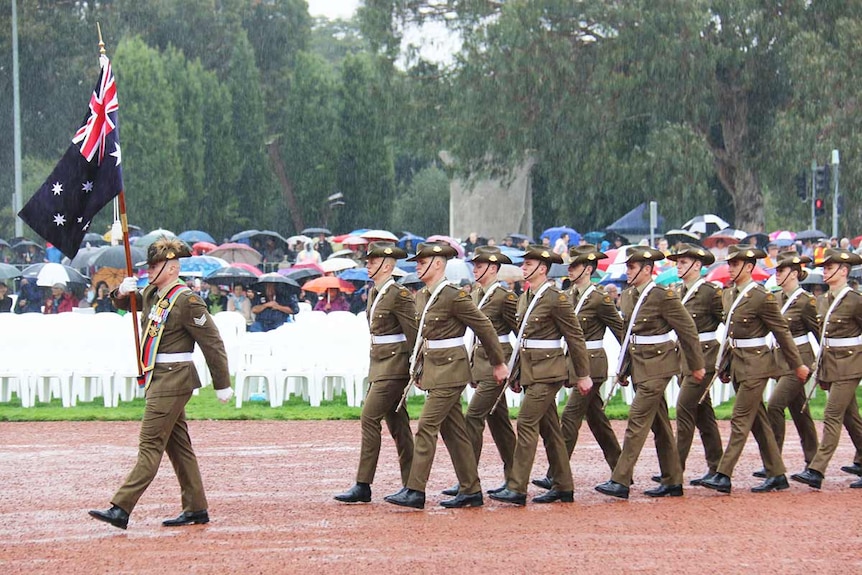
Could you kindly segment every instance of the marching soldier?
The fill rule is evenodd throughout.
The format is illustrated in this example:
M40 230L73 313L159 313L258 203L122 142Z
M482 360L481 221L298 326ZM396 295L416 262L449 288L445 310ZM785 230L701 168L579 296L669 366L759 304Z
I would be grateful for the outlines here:
M789 327L791 335L805 365L813 369L816 356L809 341L809 332L819 339L821 327L816 298L804 290L798 283L808 276L802 266L811 262L811 258L792 252L785 252L778 255L776 263L776 283L781 289L778 302ZM800 439L806 466L811 462L818 448L816 427L807 406L804 388L806 382L798 379L783 359L783 354L776 352L776 361L781 375L768 401L767 414L779 451L783 450L785 431L785 408L789 409ZM756 477L766 477L765 469L755 473Z
M678 276L682 281L679 294L683 305L694 321L697 329L706 371L705 376L699 381L693 377L690 369L682 357L682 380L676 406L677 448L683 472L691 449L695 428L699 430L708 469L704 476L691 480L691 485L697 485L715 473L722 455L722 443L711 401L699 402L707 387L714 377L719 346L716 331L724 318L721 289L701 277L702 268L714 264L715 258L711 252L701 247L683 243L676 253L667 257L675 262Z
M856 390L862 376L862 296L847 285L848 277L853 266L862 264L862 257L847 250L829 248L824 253L823 268L824 282L830 287L825 299L829 305L824 317L820 351L815 369L817 383L829 392L824 418L822 439L817 451L807 468L803 472L791 475L791 479L819 489L826 470L839 441L842 424L847 425L849 431L856 429L855 425L848 425L860 418L856 397ZM850 484L854 488L862 488L862 479ZM858 458L859 444L855 440ZM843 469L852 473L852 468Z
M445 242L419 243L416 255L409 259L417 262L417 275L426 286L417 297L417 309L422 309L417 340L411 360L411 377L415 375L418 353L424 354L421 387L428 392L414 440L414 452L409 478L401 491L385 497L385 501L396 505L420 509L424 508L426 484L433 462L438 433L442 433L445 445L449 451L461 489L454 499L442 501L441 506L453 508L482 506L483 501L476 460L467 432L460 404L461 393L472 378L464 340L465 328L470 327L485 349L496 380L501 383L508 374L503 351L493 324L476 306L466 292L446 282L444 274L447 260L458 253Z
M465 415L467 432L478 464L483 446L483 437L486 419L504 467L504 478L511 474L516 438L506 404L502 402L490 413L500 392L500 386L494 378L492 366L488 358L488 354L480 342L475 342L472 351L472 379L475 390ZM503 350L506 362L510 358L512 351L509 335L513 330L517 330L517 298L513 292L501 286L497 277L501 264L511 264L511 260L495 246L480 246L475 249L472 257L474 278L479 287L473 290L471 295L479 310L486 315L493 325ZM453 496L458 494L459 487L456 483L454 487L444 490L443 494ZM504 489L506 484L488 491L490 493Z
M130 298L134 297L138 306L142 305L141 325L144 332L140 357L143 373L139 382L145 389L146 404L140 432L137 463L111 500L112 507L105 511L91 510L89 516L126 530L130 515L141 497L156 476L164 453L168 454L181 488L182 513L178 517L165 520L162 524L169 527L209 523L207 500L197 460L190 439L184 409L194 390L202 386L193 362L192 352L195 344L200 346L212 375L215 392L221 402L226 403L233 394L224 343L204 301L178 280L180 269L179 258L191 256L189 249L180 239L159 238L147 250L147 269L149 284L141 294L137 292L135 278L127 277L111 295L117 309L130 310Z
M590 374L594 385L588 394L571 393L561 417L561 427L567 453L570 459L578 440L580 427L585 417L592 433L600 447L611 470L616 466L621 450L620 444L604 411L603 400L599 392L601 384L608 376L608 363L603 341L605 330L609 329L621 343L624 333L623 322L611 297L603 292L600 286L591 283L590 277L596 270L598 261L608 257L591 244L584 244L570 248L568 272L572 285L568 293L583 332L590 363ZM553 482L550 476L531 480L533 484L544 489L552 489ZM574 382L576 378L573 365L569 362L569 381ZM541 429L542 437L546 436L545 430Z
M371 338L369 381L370 385L362 408L361 421L362 436L359 465L355 485L347 491L335 496L336 500L348 503L371 501L371 487L377 466L381 444L381 421L385 419L398 453L402 484L407 484L413 457L413 439L407 408L395 411L409 378L409 359L416 340L418 327L413 297L407 289L396 284L392 274L398 259L407 258L407 252L391 242L373 242L368 246L365 265L374 284L369 294L367 313Z
M561 256L542 246L530 246L524 256L522 267L526 281L530 282L530 289L521 296L518 305L519 328L518 339L520 362L520 386L525 389L517 424L517 439L512 470L504 490L488 494L492 499L523 506L526 502L527 487L535 456L540 428L545 429L545 441L553 484L548 492L533 499L534 503L573 502L573 483L570 465L561 431L556 403L556 395L568 378L567 363L562 341L566 342L570 359L574 365L578 393L586 396L593 386L589 374L589 362L582 332L568 296L559 290L547 276L553 263L562 263Z
M736 395L731 421L731 435L715 475L702 481L702 486L728 494L732 490L731 476L751 431L759 445L767 477L763 483L752 488L751 492L760 493L788 489L783 461L768 420L762 398L768 379L778 372L767 335L772 333L785 359L799 380L806 381L810 371L802 360L774 295L752 280L751 275L757 260L767 256L759 249L735 245L728 249L727 261L734 288L723 292L726 323L726 342L717 367L718 375L725 384L732 379Z
M629 411L629 416L622 452L610 480L595 487L598 492L627 500L635 465L651 427L655 436L655 443L661 471L661 485L643 493L651 497L683 496L682 470L670 423L664 394L671 377L678 373L680 364L679 351L680 346L693 378L697 381L704 379L705 371L696 325L673 290L660 288L652 281L652 273L656 262L665 258L664 254L658 250L647 247L630 248L626 260L627 281L630 287L623 293L621 307L627 326L620 353L617 369L617 381L626 386L629 375L635 386L635 397ZM673 339L671 330L676 332L678 342Z

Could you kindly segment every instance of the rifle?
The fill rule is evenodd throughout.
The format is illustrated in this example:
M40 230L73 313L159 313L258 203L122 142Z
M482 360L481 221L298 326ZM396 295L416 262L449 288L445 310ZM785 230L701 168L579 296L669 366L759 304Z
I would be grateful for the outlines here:
M702 404L709 395L715 382L719 378L722 373L730 373L731 354L729 353L726 343L728 338L724 337L719 345L718 358L715 373L703 393L698 402L698 405Z
M815 393L818 386L817 381L817 377L819 369L819 360L808 378L815 383L812 385L811 389L807 395L804 403L801 409L804 412L808 407L810 401L813 397Z
M604 410L614 395L617 387L620 385L622 375L623 381L629 377L629 373L631 369L631 358L626 351L626 356L623 361L618 374L614 379L614 382L607 396L603 402L602 409ZM621 348L621 353L625 352Z
M410 377L408 383L405 387L400 400L396 408L396 414L406 404L409 393L414 385L418 387L420 383L424 365L425 340L423 339L422 343L415 358L415 364L410 366Z
M518 355L515 362L512 367L509 375L502 384L502 389L490 411L489 415L493 414L505 395L507 389L511 387L515 391L520 391L520 372L521 368L520 363L520 355Z

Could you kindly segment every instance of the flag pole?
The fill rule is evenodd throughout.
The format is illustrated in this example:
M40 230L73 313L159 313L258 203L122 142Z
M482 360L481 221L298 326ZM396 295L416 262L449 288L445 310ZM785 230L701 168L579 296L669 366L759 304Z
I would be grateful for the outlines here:
M127 277L133 277L134 273L129 236L128 223L126 210L124 189L121 189L118 196L118 200L121 224L122 228L122 234L126 263L126 273ZM137 301L134 293L129 298L129 308L133 323L136 357L136 363L139 381L143 373L141 361L141 345L139 327L137 316ZM99 40L99 47L100 55L105 55L106 53L99 22L96 22Z

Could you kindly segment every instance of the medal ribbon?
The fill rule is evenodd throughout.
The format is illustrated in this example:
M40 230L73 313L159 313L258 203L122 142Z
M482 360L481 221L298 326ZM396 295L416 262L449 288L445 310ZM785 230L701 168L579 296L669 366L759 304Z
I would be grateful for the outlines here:
M152 379L152 374L155 364L155 358L162 334L164 325L171 310L178 299L179 295L186 291L190 291L188 287L182 284L177 284L171 288L152 308L149 315L149 321L145 330L145 335L141 350L141 358L142 374L138 379L138 385L147 389Z

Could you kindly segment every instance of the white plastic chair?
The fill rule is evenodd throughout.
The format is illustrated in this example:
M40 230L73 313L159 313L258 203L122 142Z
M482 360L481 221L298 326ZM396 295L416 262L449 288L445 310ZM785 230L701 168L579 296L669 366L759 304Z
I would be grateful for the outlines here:
M272 337L267 333L249 333L242 341L242 362L238 370L235 381L236 408L241 408L244 401L249 400L250 394L250 379L263 379L265 383L269 400L272 407L280 406L283 402L278 383L278 368L272 353ZM258 389L263 391L259 385Z

